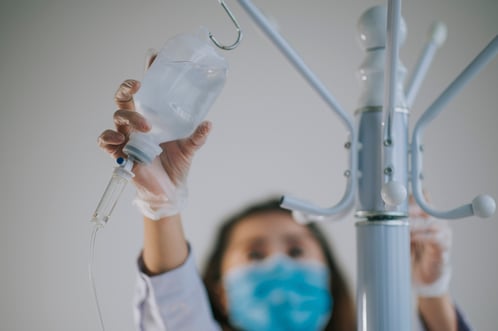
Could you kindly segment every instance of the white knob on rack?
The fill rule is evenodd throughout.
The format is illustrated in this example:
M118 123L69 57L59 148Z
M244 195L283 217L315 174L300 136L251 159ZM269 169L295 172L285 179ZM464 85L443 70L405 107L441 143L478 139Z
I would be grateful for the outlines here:
M430 41L432 42L438 47L442 46L446 40L447 36L447 28L445 24L441 22L435 22L431 27L431 29L429 35Z
M388 205L393 206L397 206L401 204L407 197L407 190L404 185L397 181L389 181L384 183L381 190L381 196L384 202Z
M481 218L487 218L493 215L496 209L496 205L495 201L491 196L482 194L474 198L472 202L472 208L475 216L477 216Z
M358 21L357 29L359 33L359 41L362 48L367 50L386 47L387 39L387 32L386 28L387 24L387 7L383 5L379 5L370 8L364 12ZM406 38L407 30L405 21L401 18L400 24L400 28L398 36L400 44L403 44Z

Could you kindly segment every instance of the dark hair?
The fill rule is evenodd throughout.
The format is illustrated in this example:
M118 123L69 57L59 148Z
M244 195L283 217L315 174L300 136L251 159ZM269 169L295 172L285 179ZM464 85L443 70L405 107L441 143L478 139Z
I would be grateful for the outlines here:
M211 252L204 267L203 278L211 305L214 317L224 330L236 330L229 322L228 317L221 304L219 288L221 288L221 264L223 256L227 248L231 234L235 226L241 221L247 217L265 213L276 212L287 213L291 215L290 211L280 207L280 199L271 198L254 204L248 207L225 220L220 227ZM311 223L306 225L319 244L325 256L327 264L331 274L331 290L334 301L332 315L324 331L341 331L356 330L355 311L354 304L344 277L335 260L329 245L323 233L317 224Z

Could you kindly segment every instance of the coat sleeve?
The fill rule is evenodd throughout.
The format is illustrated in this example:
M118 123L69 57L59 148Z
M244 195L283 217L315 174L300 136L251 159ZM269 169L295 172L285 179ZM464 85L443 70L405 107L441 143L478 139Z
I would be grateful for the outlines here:
M470 324L466 317L464 315L460 310L459 308L455 306L456 311L457 315L457 319L458 331L472 331L473 329Z
M156 276L150 277L145 274L141 257L138 262L139 269L134 304L134 318L137 330L144 331L186 331L196 330L217 331L221 330L213 318L205 288L197 270L191 251L184 264L175 269Z
M473 331L473 329L467 319L457 305L455 305L455 307L457 318L457 330L460 331ZM428 331L428 329L425 323L420 314L417 314L414 325L413 330L416 331Z

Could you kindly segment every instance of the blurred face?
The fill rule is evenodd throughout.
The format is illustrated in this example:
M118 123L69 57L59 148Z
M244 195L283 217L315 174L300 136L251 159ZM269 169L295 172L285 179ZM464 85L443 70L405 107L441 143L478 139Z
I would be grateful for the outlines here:
M294 259L305 260L312 260L326 264L325 257L318 242L313 236L308 228L295 222L289 214L276 211L274 212L263 213L247 217L239 222L232 231L228 246L222 260L221 271L224 276L228 270L262 260L270 256L277 254L281 254L286 255Z
M227 285L218 287L220 302L224 311L230 315L230 320L237 326L243 329L260 330L274 330L276 326L289 329L290 325L296 328L295 316L307 316L299 322L306 325L300 325L297 329L315 330L320 328L328 319L330 312L330 294L328 288L329 280L313 274L312 279L321 279L320 283L308 283L310 275L302 271L292 270L298 274L288 274L289 278L283 278L276 269L274 276L281 279L278 284L269 280L268 274L255 282L254 274L245 278L249 274L244 274L243 279L233 280L234 273L242 267L259 262L276 255L284 255L295 260L317 262L325 267L326 258L318 242L308 228L295 222L289 213L277 211L253 215L239 221L232 230L226 250L221 262L221 273L226 282L230 273L233 279ZM294 294L285 297L287 301L274 305L272 298L286 286L298 286L285 289ZM302 288L306 288L306 294L296 295ZM229 307L229 301L238 303L233 307ZM305 300L306 306L299 301L294 300Z

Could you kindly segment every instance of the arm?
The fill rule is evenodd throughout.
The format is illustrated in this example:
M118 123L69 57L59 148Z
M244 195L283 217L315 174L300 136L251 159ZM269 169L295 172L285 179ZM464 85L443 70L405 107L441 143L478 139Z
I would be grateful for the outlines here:
M186 260L188 252L187 245L181 223L180 213L184 206L187 198L186 179L195 152L204 144L211 129L211 123L203 122L190 137L183 139L160 144L162 150L161 154L149 165L135 164L133 168L134 177L133 182L137 190L137 197L135 203L139 208L144 216L144 245L143 258L146 270L151 275L159 274L177 267ZM110 154L113 158L124 157L123 148L126 144L130 132L135 131L146 132L150 130L150 125L135 109L133 97L140 87L140 83L135 80L127 80L120 85L115 95L115 101L118 108L114 115L115 130L106 130L99 136L99 145Z
M132 170L134 174L133 183L137 190L136 204L144 216L144 246L140 266L141 271L137 287L135 318L139 330L219 330L213 319L205 289L197 271L182 228L180 212L184 208L187 197L186 180L194 154L204 144L212 125L208 122L202 122L190 137L160 144L162 152L149 164L135 164ZM115 130L106 130L99 136L99 145L114 158L126 156L123 151L130 133L134 131L146 132L150 130L149 123L134 109L133 94L139 89L140 83L134 80L127 80L121 84L115 96L115 100L118 108L114 115Z
M448 294L435 297L418 297L418 308L421 316L429 331L454 331L458 330L457 325L457 316L455 308Z
M448 225L439 221L430 221L427 219L416 219L411 221L421 223L412 227L412 240L413 278L416 292L418 296L417 301L419 313L429 331L436 331L440 330L451 331L458 331L457 314L453 303L449 295L448 290L451 272L449 264L449 250L451 243L451 233Z
M432 331L445 330L445 331L468 330L467 324L459 314L449 294L448 290L451 274L449 255L452 239L451 229L446 221L432 219L416 205L411 196L410 204L411 242L412 268L412 277L415 289L419 314L427 330Z
M142 255L145 271L149 276L153 276L175 269L184 263L188 256L188 249L181 221L180 215L172 215L174 216L164 217L156 222L144 216L144 246Z
M213 317L204 285L198 273L193 254L189 252L186 261L176 268L155 276L149 276L143 272L139 272L135 298L135 319L137 330L162 330L187 331L196 330L217 331L221 330ZM139 263L140 270L144 270L143 258L140 256Z
M188 248L181 221L180 210L184 207L187 193L186 186L186 179L194 153L204 144L211 129L211 123L203 122L191 136L185 139L160 144L164 152L151 164L152 172L158 179L159 188L138 182L136 203L141 209L144 215L144 240L143 259L146 270L150 275L156 275L173 269L181 265L188 257ZM150 177L151 173L146 172L143 177Z

